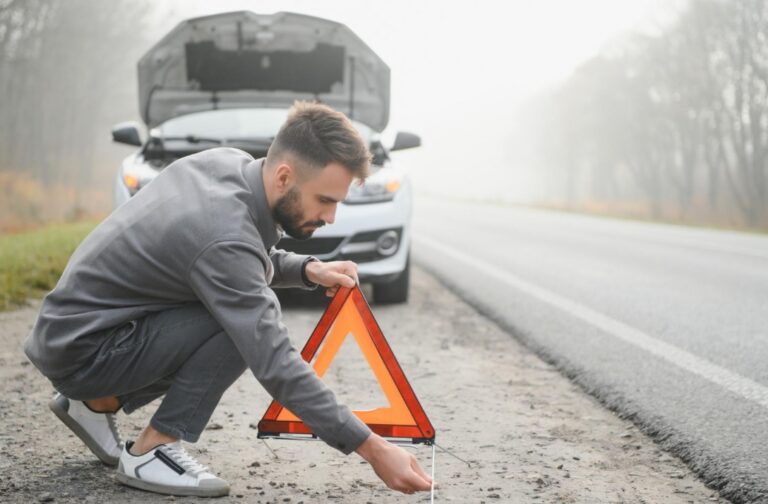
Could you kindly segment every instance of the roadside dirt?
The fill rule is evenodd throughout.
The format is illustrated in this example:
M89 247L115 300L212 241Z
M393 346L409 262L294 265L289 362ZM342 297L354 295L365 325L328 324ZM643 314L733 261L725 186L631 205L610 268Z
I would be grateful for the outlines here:
M437 450L435 502L483 503L507 502L626 503L681 503L726 502L696 479L681 461L667 454L627 422L615 416L422 271L414 270L411 301L407 305L373 307L374 314L437 431L437 443L470 464ZM0 502L142 502L193 501L197 499L166 497L124 487L113 481L112 470L100 464L46 408L53 389L24 357L20 344L33 323L38 304L0 316ZM232 495L216 502L293 503L336 502L340 503L429 502L429 494L406 496L388 490L357 455L344 456L320 442L268 441L268 445L257 439L254 427L269 404L269 398L248 371L225 395L201 441L187 449L232 484ZM341 398L357 409L379 405L377 388L354 344L345 345L328 373L328 381ZM301 347L322 313L322 306L292 301L284 306L284 318L297 346ZM129 417L121 414L117 418L124 438L133 438L152 413L152 406ZM411 448L428 472L431 468L431 448Z

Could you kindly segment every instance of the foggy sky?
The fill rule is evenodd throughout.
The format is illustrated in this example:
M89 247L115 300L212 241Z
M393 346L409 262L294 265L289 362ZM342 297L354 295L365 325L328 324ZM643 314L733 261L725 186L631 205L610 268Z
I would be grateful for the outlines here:
M527 170L522 170L526 126L517 122L516 108L532 96L564 80L575 66L597 53L601 47L630 30L654 31L672 20L683 1L641 0L584 0L577 2L565 0L494 2L391 1L383 2L330 1L237 1L177 0L164 9L158 9L158 26L163 34L184 18L241 9L262 13L291 11L324 17L346 24L389 64L392 71L392 116L384 138L392 139L399 129L422 135L422 148L393 154L394 160L407 168L419 192L469 197L494 198L522 201L534 196L535 188Z

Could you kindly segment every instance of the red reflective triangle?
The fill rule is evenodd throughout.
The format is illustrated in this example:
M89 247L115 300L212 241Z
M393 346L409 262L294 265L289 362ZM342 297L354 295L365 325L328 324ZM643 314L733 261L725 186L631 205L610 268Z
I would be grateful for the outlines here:
M301 353L305 361L310 362L316 357L313 367L321 379L346 338L351 334L355 339L378 381L385 396L389 402L389 406L370 410L353 412L377 434L392 438L409 438L414 442L432 442L435 437L435 431L411 387L389 345L382 333L360 288L340 288L321 318ZM311 430L289 410L273 400L258 425L258 437L278 437L282 434L312 434Z

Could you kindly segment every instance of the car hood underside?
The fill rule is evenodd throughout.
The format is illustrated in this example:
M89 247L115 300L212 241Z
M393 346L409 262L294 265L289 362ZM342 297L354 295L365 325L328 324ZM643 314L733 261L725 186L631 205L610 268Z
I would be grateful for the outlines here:
M296 99L319 100L378 131L386 127L389 115L390 71L387 65L345 25L316 17L284 12L268 15L262 15L241 11L196 18L182 22L144 55L138 63L139 94L142 119L151 128L173 117L218 108L269 107L289 107Z

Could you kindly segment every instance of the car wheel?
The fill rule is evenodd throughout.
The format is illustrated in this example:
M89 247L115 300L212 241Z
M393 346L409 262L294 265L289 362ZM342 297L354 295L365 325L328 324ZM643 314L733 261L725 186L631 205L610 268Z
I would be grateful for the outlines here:
M374 299L377 304L384 304L401 303L406 302L408 298L410 275L410 256L409 254L405 268L396 279L385 283L373 283L373 289Z

